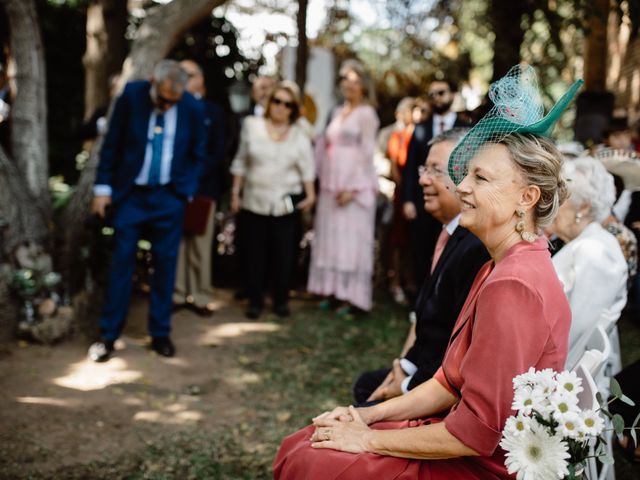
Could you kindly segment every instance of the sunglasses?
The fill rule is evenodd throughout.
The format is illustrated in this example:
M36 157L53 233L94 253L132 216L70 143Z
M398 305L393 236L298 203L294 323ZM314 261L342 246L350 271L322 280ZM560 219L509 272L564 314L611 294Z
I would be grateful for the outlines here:
M295 107L295 103L293 102L286 101L276 97L271 100L271 104L278 105L283 105L287 108L291 110Z
M428 93L429 98L434 98L438 97L443 96L448 93L450 93L449 90L437 90Z

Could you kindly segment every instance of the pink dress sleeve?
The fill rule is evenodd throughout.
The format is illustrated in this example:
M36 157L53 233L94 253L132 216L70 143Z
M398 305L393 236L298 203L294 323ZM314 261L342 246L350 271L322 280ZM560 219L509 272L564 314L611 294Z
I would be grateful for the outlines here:
M375 171L374 160L374 155L376 147L377 133L379 125L379 121L374 109L370 105L362 108L358 118L361 132L360 155L361 167L358 171L360 175L367 176L370 181L366 182L359 181L353 182L360 187L365 185L365 188L356 188L354 200L367 208L375 204L378 187L377 175Z
M538 364L548 342L551 330L546 319L542 300L535 289L518 279L509 277L487 283L478 297L472 333L472 340L460 366L460 375L464 379L460 390L461 400L444 420L447 430L466 445L482 455L489 456L493 454L501 438L501 431L507 418L511 415L511 406L513 395L512 379L517 375Z

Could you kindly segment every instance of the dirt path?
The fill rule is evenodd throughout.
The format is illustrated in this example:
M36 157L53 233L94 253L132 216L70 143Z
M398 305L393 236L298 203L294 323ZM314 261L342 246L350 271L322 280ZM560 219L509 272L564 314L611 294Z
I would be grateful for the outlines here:
M117 354L107 363L96 364L86 359L87 341L78 335L54 347L17 343L0 352L0 478L14 478L34 471L45 473L69 465L116 458L121 454L134 451L160 435L195 426L212 432L239 421L245 412L240 393L245 384L252 381L251 374L241 368L248 360L238 353L240 345L258 341L279 326L266 320L262 322L246 322L238 305L231 300L230 292L222 291L217 294L220 309L211 317L200 317L187 310L179 310L173 317L173 337L178 353L173 359L161 358L146 348L146 300L135 300L123 338L116 344Z

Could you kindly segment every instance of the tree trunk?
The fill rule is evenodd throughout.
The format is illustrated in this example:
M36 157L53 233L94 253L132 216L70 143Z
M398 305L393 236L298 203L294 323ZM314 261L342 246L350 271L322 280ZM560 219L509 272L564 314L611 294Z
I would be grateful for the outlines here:
M48 219L44 212L39 209L40 202L37 202L27 185L22 174L14 163L6 155L4 149L0 148L0 216L8 225L5 235L0 238L2 250L0 254L0 264L3 257L13 252L17 246L28 241L42 243L47 236L48 228Z
M10 28L11 53L16 65L16 82L17 90L11 113L11 148L13 159L25 181L26 187L39 207L48 219L50 209L48 190L48 143L46 122L47 114L45 90L46 76L43 48L34 0L0 0L0 4L5 7Z
M296 53L296 67L295 78L301 93L303 96L305 91L308 56L309 50L307 41L306 26L308 0L298 0L297 26L298 36L298 45Z
M196 23L210 14L215 7L222 4L226 0L173 0L172 2L154 7L139 27L136 38L132 44L130 53L124 63L121 81L124 82L135 79L149 78L156 63L167 55L184 32ZM65 209L62 223L64 227L63 247L60 255L63 275L68 278L71 285L79 285L79 279L74 277L74 267L77 263L83 236L84 221L88 215L93 195L92 191L102 142L100 137L94 145L89 159L82 172L73 197Z
M494 44L493 73L492 82L505 75L511 67L521 62L520 48L524 38L524 32L521 25L522 16L525 12L526 6L524 0L492 0L488 11L490 16L495 39Z
M123 69L124 80L144 79L151 75L154 65L166 56L184 33L197 22L211 14L212 10L226 1L224 0L174 0L169 3L158 6L151 10L141 25L138 30L129 55L125 61Z
M607 63L607 55L608 51L607 38L607 24L610 7L610 0L594 0L592 7L593 11L589 23L589 28L590 32L586 40L586 46L584 60L585 76L585 90L601 92L606 89Z
M91 0L87 10L87 22L86 26L87 44L83 62L85 69L85 118L91 116L96 109L109 103L110 99L109 92L109 77L120 71L127 52L127 44L125 36L127 25L127 0Z

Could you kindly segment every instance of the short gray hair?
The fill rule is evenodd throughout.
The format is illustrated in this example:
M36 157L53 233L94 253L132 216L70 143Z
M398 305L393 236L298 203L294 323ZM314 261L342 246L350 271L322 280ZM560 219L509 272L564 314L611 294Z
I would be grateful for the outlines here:
M172 90L176 93L182 93L185 89L189 79L188 75L181 67L178 61L168 59L164 59L157 63L153 71L153 76L154 82L159 83L167 81L170 83Z
M470 128L456 127L441 133L432 138L428 143L429 146L442 142L446 141L450 141L456 144L469 132Z
M591 214L597 222L601 222L610 215L616 197L614 179L601 162L593 157L585 156L565 161L563 167L563 174L567 182L570 194L569 201L577 208L584 204L589 205Z

